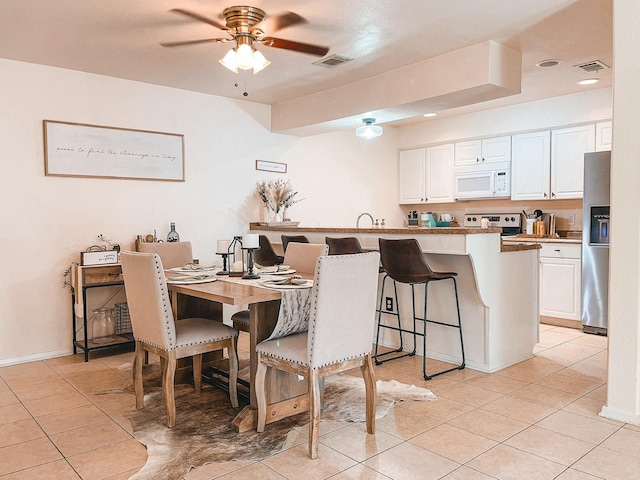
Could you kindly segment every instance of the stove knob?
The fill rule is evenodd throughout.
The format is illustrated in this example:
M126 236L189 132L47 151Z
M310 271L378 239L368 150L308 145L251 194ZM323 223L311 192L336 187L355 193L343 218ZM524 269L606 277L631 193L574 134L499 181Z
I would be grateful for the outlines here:
M511 221L514 222L517 220L513 217L511 217Z
M471 219L475 222L477 219L478 218L474 217Z
M509 217L505 217L505 220L504 218L505 222L509 222L510 221Z

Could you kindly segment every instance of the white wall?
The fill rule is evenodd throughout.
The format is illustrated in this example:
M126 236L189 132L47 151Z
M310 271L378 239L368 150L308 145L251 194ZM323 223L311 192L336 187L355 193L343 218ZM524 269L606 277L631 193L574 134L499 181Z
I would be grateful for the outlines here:
M640 138L637 127L640 121L640 92L637 85L640 80L640 66L637 61L637 47L638 43L637 26L640 21L640 4L635 0L615 0L614 5L614 87L613 136L611 183L612 242L610 249L609 294L609 357L607 403L602 412L603 416L640 425L640 363L639 359L640 331L640 232L638 228L640 217L638 206L640 202L640 163L637 155L640 150Z
M72 261L79 261L79 252L98 242L97 235L102 234L131 250L135 235L151 233L156 229L159 238L165 238L172 220L183 239L193 241L194 255L204 263L219 261L214 256L215 240L246 232L249 221L260 221L261 207L253 193L256 181L279 175L255 170L255 159L286 162L289 170L286 177L305 200L290 209L290 216L304 225L353 225L357 214L365 210L399 224L402 217L397 203L396 160L397 139L393 128L385 128L384 136L369 142L356 138L351 131L304 138L269 133L270 110L268 106L67 70L0 59L0 142L2 146L0 184L2 208L0 294L0 365L71 353L71 293L63 288L63 274ZM44 175L42 119L141 129L185 134L186 183L151 181L53 177Z

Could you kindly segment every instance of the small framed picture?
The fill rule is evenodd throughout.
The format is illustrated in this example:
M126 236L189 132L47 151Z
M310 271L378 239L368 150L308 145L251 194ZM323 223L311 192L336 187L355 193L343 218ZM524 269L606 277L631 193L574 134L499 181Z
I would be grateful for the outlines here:
M255 165L256 170L259 170L280 173L287 173L287 164L285 163L276 162L260 160L256 160L256 167Z

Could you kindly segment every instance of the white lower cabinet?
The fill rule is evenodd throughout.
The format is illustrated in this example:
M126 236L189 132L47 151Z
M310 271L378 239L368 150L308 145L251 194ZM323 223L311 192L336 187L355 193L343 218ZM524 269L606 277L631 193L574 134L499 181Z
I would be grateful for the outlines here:
M543 243L540 255L540 315L571 320L581 321L581 244Z

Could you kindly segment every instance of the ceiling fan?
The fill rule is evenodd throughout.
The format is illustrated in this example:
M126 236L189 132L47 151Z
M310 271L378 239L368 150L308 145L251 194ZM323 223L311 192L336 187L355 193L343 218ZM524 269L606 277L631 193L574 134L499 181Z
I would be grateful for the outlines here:
M166 47L173 47L212 42L220 43L235 42L236 46L230 50L220 62L224 66L237 73L238 69L246 70L253 69L254 75L271 63L255 48L255 43L270 47L295 51L322 57L329 51L329 47L293 41L270 36L273 32L293 25L307 23L307 20L295 13L286 11L276 15L267 17L265 11L256 7L248 6L232 6L223 10L226 26L220 23L197 13L178 8L170 10L211 25L225 32L230 37L160 43Z

